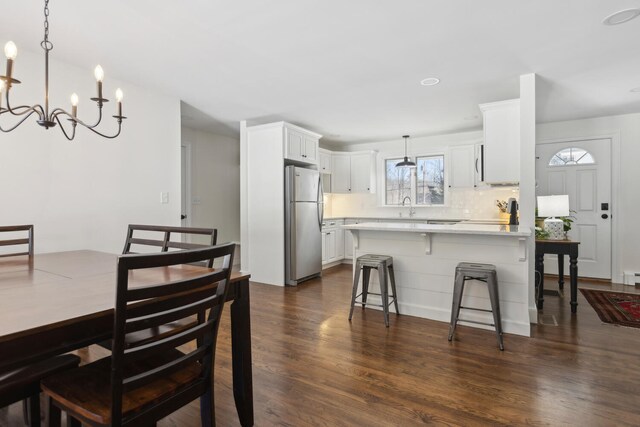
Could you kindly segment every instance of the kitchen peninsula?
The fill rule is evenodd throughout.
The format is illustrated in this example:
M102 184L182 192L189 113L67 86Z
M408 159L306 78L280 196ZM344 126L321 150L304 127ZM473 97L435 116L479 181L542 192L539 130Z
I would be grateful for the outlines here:
M450 318L455 268L460 261L494 264L497 268L503 329L507 333L530 336L528 265L527 241L531 238L531 230L515 226L475 224L365 223L344 226L353 236L353 258L369 253L393 256L400 313L447 322ZM491 309L486 286L469 281L465 288L463 306ZM465 312L462 318L482 322L491 322L491 313L475 312ZM377 279L372 274L372 287L378 287ZM470 326L481 326L469 323Z

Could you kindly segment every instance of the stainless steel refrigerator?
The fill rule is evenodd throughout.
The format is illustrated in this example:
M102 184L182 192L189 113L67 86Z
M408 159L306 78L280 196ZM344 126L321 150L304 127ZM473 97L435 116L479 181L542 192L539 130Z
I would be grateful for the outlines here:
M294 166L285 166L285 281L286 285L294 286L303 281L320 275L322 268L322 257L321 226L323 219L323 195L321 177L318 171Z

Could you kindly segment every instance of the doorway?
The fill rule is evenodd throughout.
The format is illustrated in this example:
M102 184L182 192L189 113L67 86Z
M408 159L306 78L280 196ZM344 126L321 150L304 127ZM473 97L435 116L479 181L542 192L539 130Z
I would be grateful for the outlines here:
M537 144L536 149L536 196L568 194L571 213L574 221L568 235L570 239L580 241L579 258L579 268L580 276L611 280L612 274L612 239L611 190L611 139L593 139ZM548 273L557 274L557 264L553 258L544 263Z
M181 148L181 226L185 227L189 227L191 223L191 214L190 210L191 190L191 145L182 143ZM183 234L183 240L189 238Z

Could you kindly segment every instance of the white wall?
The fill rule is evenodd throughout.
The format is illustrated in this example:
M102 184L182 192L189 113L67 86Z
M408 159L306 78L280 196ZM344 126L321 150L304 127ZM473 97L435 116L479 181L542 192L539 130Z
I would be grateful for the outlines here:
M518 198L518 187L499 188L483 185L475 189L471 188L447 189L447 205L440 207L416 207L416 216L432 218L481 219L497 219L501 216L495 204L496 199L505 200L512 197ZM393 207L381 206L381 194L332 194L327 201L329 209L324 214L336 217L398 217L401 213L405 218L408 213L408 207ZM450 146L474 144L482 141L484 134L480 131L475 131L424 137L410 138L408 144L408 156L430 152L445 152ZM339 148L344 151L352 151L373 150L378 152L377 170L378 182L377 188L384 189L384 171L382 159L392 157L404 157L404 143L399 137L398 140L348 145ZM444 175L449 175L446 169Z
M623 283L622 271L640 271L640 248L637 244L640 240L640 229L637 225L636 216L640 209L640 192L637 187L640 182L640 169L637 164L640 157L640 114L625 115L605 117L571 121L548 123L537 125L537 142L565 139L587 139L595 137L613 138L612 161L614 198L617 191L617 217L613 215L613 252L617 254L617 259L612 266L613 282Z
M240 149L239 138L228 137L183 127L182 132L182 145L188 144L191 148L191 218L190 225L194 227L218 228L218 243L240 242Z
M123 112L127 116L121 136L114 140L103 139L79 127L74 142L67 141L57 127L47 130L38 126L31 117L15 131L0 136L0 225L34 223L36 252L84 249L92 249L118 253L122 250L128 223L180 225L180 104L179 99L155 93L129 83L116 81L109 74L109 68L103 63L106 72L104 96L112 99L116 87L121 87L125 94ZM84 69L52 60L50 78L52 106L69 108L69 95L75 91L80 97L78 116L90 122L95 119L95 105L88 98L95 95L95 82L90 66ZM12 89L12 105L43 102L43 57L21 49L14 68L14 77L24 82ZM112 133L115 129L115 102L106 103L104 129ZM169 204L160 204L160 192L169 192ZM5 128L9 118L5 113L0 120Z

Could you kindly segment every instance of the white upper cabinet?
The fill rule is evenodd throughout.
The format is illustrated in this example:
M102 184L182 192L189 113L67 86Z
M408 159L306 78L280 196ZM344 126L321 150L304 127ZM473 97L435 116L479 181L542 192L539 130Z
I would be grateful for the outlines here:
M349 193L351 190L351 177L350 156L347 154L342 154L332 153L332 166L331 193Z
M466 145L464 146L455 146L450 149L449 154L449 188L471 188L476 186L476 145Z
M319 170L321 173L330 174L332 170L331 163L332 163L331 152L327 150L323 149L318 149L318 160Z
M313 133L289 124L284 124L285 150L285 158L294 161L309 164L318 164L318 144L320 136Z
M484 145L484 181L489 184L519 183L520 177L520 99L511 100L479 105L483 115Z
M331 183L331 193L375 193L375 154L371 152L337 153L335 151L332 155L332 163L331 172L332 176Z
M360 193L371 192L371 186L375 179L372 179L372 167L374 164L371 153L364 153L360 154L353 154L350 156L351 170L351 193Z

